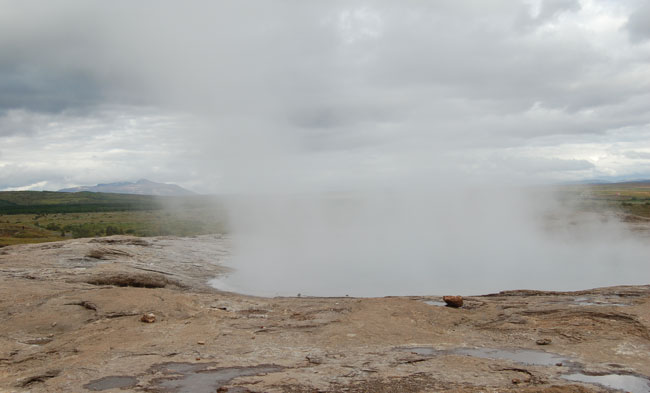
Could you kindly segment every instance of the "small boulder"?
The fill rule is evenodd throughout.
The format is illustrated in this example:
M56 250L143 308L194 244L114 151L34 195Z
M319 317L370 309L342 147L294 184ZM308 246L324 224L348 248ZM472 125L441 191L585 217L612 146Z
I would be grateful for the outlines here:
M307 361L312 364L319 365L323 363L323 359L321 357L310 354L309 353L306 357Z
M142 315L142 317L140 319L141 322L146 323L153 323L156 321L156 317L155 314L151 313L149 313Z
M445 296L444 295L443 300L446 304L448 307L459 308L463 306L463 300L462 296Z
M552 340L549 338L539 338L541 339L537 339L536 342L537 345L547 345L551 344Z

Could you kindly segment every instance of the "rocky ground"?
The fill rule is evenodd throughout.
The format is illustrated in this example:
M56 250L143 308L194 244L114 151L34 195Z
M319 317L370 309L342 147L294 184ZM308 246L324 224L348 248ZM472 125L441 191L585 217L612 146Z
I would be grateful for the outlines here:
M224 237L207 236L187 239L112 237L0 248L0 392L73 392L96 391L173 392L491 392L603 392L617 387L630 392L650 392L650 286L616 287L569 293L514 291L464 299L463 308L443 307L440 297L332 298L259 298L217 291L207 286L207 280L225 271L220 259L228 257L229 240ZM207 247L216 258L207 261L195 251Z

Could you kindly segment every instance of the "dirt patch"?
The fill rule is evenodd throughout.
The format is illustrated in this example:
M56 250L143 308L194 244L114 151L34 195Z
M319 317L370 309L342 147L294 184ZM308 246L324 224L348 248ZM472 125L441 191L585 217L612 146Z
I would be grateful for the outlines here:
M53 244L49 244L41 246L40 248L45 250L50 249L57 249L63 247L63 244L59 243L51 243Z
M613 329L622 329L629 335L635 335L650 340L650 333L648 329L636 316L614 311L609 312L605 311L579 310L553 309L547 310L523 310L518 314L528 316L533 316L537 318L542 322L549 321L554 325L566 323L571 323L574 325L581 325L587 328L591 328L595 326L600 326L605 330L609 327Z
M89 258L101 259L105 260L107 259L111 259L115 257L129 257L133 255L128 252L121 250L113 248L102 247L100 248L96 248L89 251L85 256Z
M137 378L129 376L109 376L92 381L84 386L84 388L94 391L99 391L111 389L120 389L134 387L138 382Z
M94 303L87 301L77 301L79 302L65 303L65 305L77 305L89 310L97 311L97 307Z
M143 239L129 237L123 238L125 237L111 237L107 238L94 239L89 242L92 243L104 244L119 245L130 245L141 246L146 247L151 246L151 243Z
M122 287L155 288L165 288L169 287L184 288L184 286L177 281L171 280L164 276L159 274L131 273L119 273L107 275L96 276L84 282L94 285L108 285Z
M375 378L367 380L354 382L347 384L334 383L326 391L331 392L366 393L392 393L396 392L405 393L438 392L471 393L490 391L496 391L485 386L468 383L449 383L436 378L428 373L423 372L401 377ZM583 387L574 385L562 386L532 386L528 387L513 385L513 387L499 387L498 392L562 393L594 393L594 391ZM309 386L285 385L280 387L284 393L311 393L323 391Z
M61 373L61 370L50 370L40 374L31 376L20 380L17 386L22 387L27 387L37 383L41 383L49 379L53 378L57 376Z

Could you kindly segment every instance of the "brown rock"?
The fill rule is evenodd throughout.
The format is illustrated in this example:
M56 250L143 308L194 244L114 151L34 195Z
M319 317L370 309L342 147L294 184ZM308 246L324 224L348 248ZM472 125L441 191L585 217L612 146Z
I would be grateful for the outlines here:
M309 363L318 365L323 363L323 359L320 357L310 354L306 356L306 360L307 359Z
M537 340L536 339L536 344L539 345L548 345L553 341L549 338L542 338Z
M445 296L444 295L443 300L449 308L450 307L459 308L463 306L463 300L462 296Z
M521 380L517 378L513 378L512 381L513 384L517 384L521 383Z
M153 323L156 321L156 317L155 314L151 313L149 313L142 315L142 317L140 319L141 322L148 323Z

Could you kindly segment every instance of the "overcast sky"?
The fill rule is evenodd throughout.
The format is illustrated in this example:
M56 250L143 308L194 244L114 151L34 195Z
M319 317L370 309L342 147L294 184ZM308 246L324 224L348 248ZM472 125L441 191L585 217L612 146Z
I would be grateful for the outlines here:
M198 192L226 193L256 191L353 189L360 186L380 187L452 177L560 182L599 178L650 178L650 2L644 0L332 1L215 2L211 1L0 1L0 189L56 190L63 187L147 178L155 181L176 183Z

